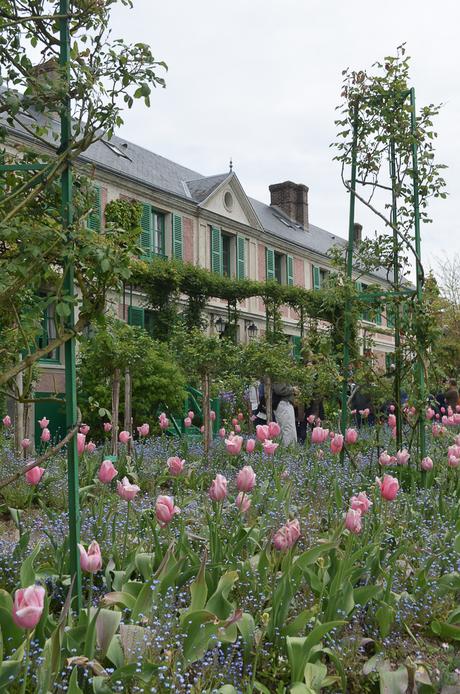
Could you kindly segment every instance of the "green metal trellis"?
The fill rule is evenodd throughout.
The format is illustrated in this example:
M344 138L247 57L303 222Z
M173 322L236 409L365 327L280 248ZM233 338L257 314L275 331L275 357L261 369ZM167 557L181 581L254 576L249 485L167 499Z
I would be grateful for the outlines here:
M79 491L77 437L73 436L67 447L68 474L70 575L75 599L75 608L78 613L82 605L80 561L78 545L80 533ZM60 0L60 9L57 15L60 39L59 64L62 70L62 77L66 85L65 93L60 112L61 138L59 152L67 152L71 141L70 61L70 0ZM76 372L75 357L75 339L72 338L65 343L65 374L66 420L67 431L71 431L77 424ZM73 222L73 181L70 154L68 154L61 176L61 213L63 229L67 231L67 242L69 251L72 243L70 229ZM0 171L39 171L47 168L50 164L40 163L0 164ZM74 271L69 252L64 272L64 287L71 298L74 294ZM71 330L74 326L74 317L72 309L66 327Z
M416 122L415 89L411 88L401 94L401 108L409 97L411 121L413 197L416 272L416 288L415 293L417 301L420 305L423 297L423 270L421 262L420 224ZM347 254L347 278L352 281L353 265L354 231L357 176L357 150L359 102L354 104L353 123L353 136L351 152L351 167L349 224ZM399 271L397 219L397 196L395 188L396 175L395 162L395 146L393 140L389 143L390 153L390 170L392 198L391 221L393 228L393 242L394 246L393 265L395 291L369 295L368 300L384 296L405 297L415 292L401 289L399 285ZM348 418L348 383L350 363L351 311L351 298L348 298L345 308L345 315L341 425L341 432L345 434ZM395 353L395 372L394 395L396 406L397 425L396 430L398 448L402 443L401 377L400 311L396 303L394 321ZM425 382L423 360L418 351L417 356L417 393L420 410L418 414L418 438L420 459L426 456L426 442L423 406L425 399Z

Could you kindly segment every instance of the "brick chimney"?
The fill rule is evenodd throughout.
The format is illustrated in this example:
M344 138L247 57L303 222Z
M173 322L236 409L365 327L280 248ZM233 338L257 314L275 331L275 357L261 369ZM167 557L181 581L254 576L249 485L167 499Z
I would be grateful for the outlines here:
M297 184L290 181L269 185L271 199L270 205L277 207L283 211L292 221L298 224L306 230L308 229L308 186L301 184Z
M355 245L359 244L362 240L362 231L363 227L360 223L356 222L354 224L354 243Z

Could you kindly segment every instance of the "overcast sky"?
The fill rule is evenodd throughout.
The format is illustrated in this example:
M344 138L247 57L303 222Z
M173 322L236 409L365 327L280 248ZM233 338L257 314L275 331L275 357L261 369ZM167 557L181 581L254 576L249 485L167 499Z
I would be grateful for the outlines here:
M456 0L443 0L437 3L426 0L387 0L383 3L356 0L222 0L134 0L134 10L119 8L113 16L113 33L131 41L149 42L156 56L168 63L167 88L154 91L150 110L139 103L127 114L121 136L208 176L227 171L232 156L235 170L247 194L269 203L268 184L288 179L309 185L310 222L345 237L347 233L348 200L340 179L340 171L329 147L335 136L334 109L340 100L341 70L346 67L367 68L376 60L395 53L396 46L406 40L408 54L412 56L412 81L419 106L432 102L445 104L435 126L438 132L437 159L450 167L446 172L449 199L431 204L433 223L422 230L422 256L426 266L433 265L435 257L460 251L459 217L460 191L460 139L457 133L460 121L460 3ZM366 210L358 208L356 217L369 233L377 226Z

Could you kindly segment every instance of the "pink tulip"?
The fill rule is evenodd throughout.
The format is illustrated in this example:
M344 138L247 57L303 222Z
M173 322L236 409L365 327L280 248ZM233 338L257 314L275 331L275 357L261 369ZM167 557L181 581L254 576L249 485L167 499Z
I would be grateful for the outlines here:
M429 471L433 469L433 462L431 458L427 456L428 457L423 458L421 462L421 469L424 471Z
M274 455L275 452L279 445L278 443L274 442L269 439L267 439L262 443L263 450L265 454L270 456Z
M4 426L7 428L11 427L12 421L10 416L9 415L5 415L2 420Z
M49 442L51 438L51 434L49 429L48 428L43 428L45 429L42 429L41 435L40 437L43 442Z
M380 454L379 459L379 464L382 466L388 466L393 464L396 462L396 458L394 456L390 456L386 450L385 450Z
M315 444L322 444L328 439L329 433L329 429L324 429L319 426L317 426L312 429L312 435L311 442Z
M190 410L187 415L190 420L193 420L195 415L194 411Z
M286 526L282 526L275 534L273 538L273 544L276 550L281 551L286 551L290 546L290 538Z
M91 454L92 453L96 450L96 444L92 441L91 441L85 444L85 451L86 451Z
M362 531L362 518L360 510L356 509L350 508L345 516L345 528L351 532L351 533L358 534Z
M225 443L227 452L231 455L238 455L241 451L242 446L243 442L243 437L239 436L231 435L228 439L225 439Z
M142 425L137 427L137 432L138 430L139 437L147 437L149 434L150 429L148 423L143 423Z
M209 496L213 502L214 501L219 502L226 498L227 494L227 481L225 477L221 474L217 474L216 477L211 484L209 491Z
M80 555L80 565L82 570L94 574L98 572L102 567L102 557L100 548L97 541L93 540L86 551L82 544L78 544Z
M342 434L336 434L331 440L330 445L330 449L333 454L337 454L340 453L343 447L344 438Z
M119 441L123 444L127 444L131 438L131 434L128 431L124 430L119 433Z
M448 447L448 456L451 456L460 457L460 446L459 446L456 444L453 445Z
M232 426L234 427L238 424L238 420L235 416L232 420Z
M239 509L241 513L247 513L249 510L251 505L251 501L249 497L243 492L239 492L235 500L236 505Z
M281 429L278 423L273 421L268 423L268 438L271 439L278 437L281 433Z
M188 428L192 425L192 419L190 417L186 417L184 420L184 425L187 429Z
M393 428L397 426L397 422L396 417L394 414L390 414L388 417L388 426L389 424L390 428Z
M109 422L104 422L103 424L103 428L105 433L109 433L112 429L112 424Z
M210 412L210 417L211 421L215 421L216 419L216 412L212 410Z
M88 433L90 429L89 425L85 424L81 424L79 429L80 433L81 433L86 436Z
M294 519L287 522L286 526L291 546L298 540L301 534L300 528L300 524L298 519Z
M162 430L165 430L169 428L169 419L165 417L159 420L159 425Z
M283 551L292 547L300 536L300 526L298 520L296 519L290 521L279 529L275 534L273 538L273 543L276 550Z
M24 438L21 442L21 447L25 450L30 447L31 443L30 439L26 438Z
M20 589L15 592L14 602L12 612L12 617L15 624L21 628L31 630L39 623L44 608L45 590L41 585L33 585L26 588Z
M236 424L235 427L235 431L236 433L240 433L241 431L241 426L238 424Z
M255 439L248 439L246 442L246 451L247 453L251 453L254 451L256 443Z
M362 410L359 410L359 414L360 414L362 418L366 418L368 417L370 413L370 409L368 408L366 408Z
M346 428L345 439L345 443L348 445L352 445L356 443L358 439L358 432L356 429L352 428L348 428L347 430Z
M399 488L399 483L397 479L389 475L385 474L383 478L384 479L376 478L376 482L380 488L382 498L388 501L392 501L396 498Z
M403 449L396 452L396 461L398 465L403 465L403 466L407 465L410 457L410 455L407 449Z
M315 421L315 415L312 414L308 416L306 421L310 424L312 425Z
M175 514L179 514L181 512L180 508L175 506L173 497L170 497L165 495L161 495L157 497L155 509L156 511L156 517L160 526L164 527L169 524L172 520Z
M454 440L456 445L460 446L460 434L458 435L454 438Z
M238 491L247 493L252 491L255 485L256 480L256 476L252 467L250 466L244 466L238 473L236 478L237 486Z
M441 407L440 410L441 413L444 414L445 414L446 411L444 407Z
M118 473L111 460L104 460L101 465L98 472L98 478L103 484L107 484L111 482Z
M132 501L136 495L140 490L139 486L130 483L127 477L124 477L121 482L119 480L117 483L117 493L123 500L128 501Z
M181 460L181 458L177 456L167 458L167 466L171 475L175 477L180 475L182 472L185 464L185 460Z
M45 469L38 466L32 468L25 473L25 477L26 481L29 485L37 485L40 481L45 471Z
M268 437L269 439L269 433L268 426L266 425L257 425L256 428L256 436L259 441L263 443Z
M426 416L430 421L434 417L436 413L435 412L430 406L426 411Z
M397 437L397 433L396 428L397 427L393 428L392 427L390 436L392 439L396 439Z
M350 505L351 509L355 510L360 511L362 515L366 514L369 510L373 503L367 496L365 492L359 492L358 495L352 496L350 500Z
M226 434L226 431L223 427L219 429L218 434L220 438L225 438Z
M49 420L44 416L41 420L38 420L39 425L41 429L47 428L49 424Z
M436 413L435 417L438 421L440 418L440 414L438 413Z
M433 424L432 427L432 436L436 438L440 436L442 432L442 427L438 424Z
M244 416L242 412L238 412L238 415L237 416L239 421L242 421L244 418Z
M83 455L83 454L85 450L85 445L86 439L85 435L81 433L77 433L77 449L78 455Z
M453 468L457 468L458 467L460 463L460 459L453 455L449 455L448 458L448 465Z
M389 406L389 410L390 412L394 412L395 410L395 405L392 404Z

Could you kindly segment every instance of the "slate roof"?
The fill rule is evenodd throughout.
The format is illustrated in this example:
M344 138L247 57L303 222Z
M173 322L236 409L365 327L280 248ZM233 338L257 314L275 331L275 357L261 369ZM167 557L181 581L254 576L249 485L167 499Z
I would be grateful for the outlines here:
M229 173L212 176L204 177L185 182L187 187L193 200L199 203L203 202L217 188L229 177Z
M207 176L181 165L138 145L114 135L111 140L102 140L93 144L80 156L80 160L118 175L126 177L153 188L179 196L200 205L229 175L229 173ZM267 232L283 241L291 242L305 249L325 256L333 244L346 245L345 239L312 224L305 230L287 217L282 211L253 198L249 198L255 212L264 228ZM31 112L27 117L35 121L43 120L43 115ZM377 270L373 274L381 278L386 279L382 271ZM53 124L58 129L60 124L53 120ZM50 136L50 145L55 145ZM14 131L21 131L18 126Z

